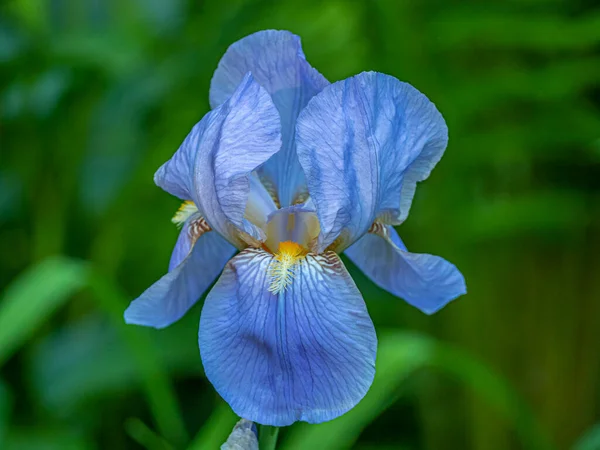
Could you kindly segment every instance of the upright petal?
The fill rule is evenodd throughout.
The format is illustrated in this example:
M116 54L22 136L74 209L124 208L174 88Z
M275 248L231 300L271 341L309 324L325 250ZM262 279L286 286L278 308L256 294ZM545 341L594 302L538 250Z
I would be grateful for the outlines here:
M400 297L427 314L432 314L457 297L466 293L466 287L464 278L457 268L452 264L440 257L426 254L409 253L393 227L378 224L379 229L378 233L367 233L345 251L346 255L368 276L378 285L393 294Z
M277 207L273 199L268 191L261 182L255 172L250 178L250 190L248 200L246 206L245 216L249 221L263 229L265 229L270 214L277 210Z
M274 185L281 206L285 207L296 201L305 188L305 179L297 158L295 146L295 125L298 115L311 98L330 83L306 61L299 37L287 31L265 30L250 35L231 45L221 60L211 82L210 99L212 107L216 107L227 100L245 74L250 71L257 81L263 86L271 96L280 114L282 131L282 151L273 156L260 170L261 176Z
M125 312L125 322L133 324L162 328L168 326L181 318L195 303L217 277L227 262L235 252L235 248L231 245L217 233L212 231L202 232L207 228L202 223L203 219L196 214L188 220L181 231L171 258L169 272L151 286L139 297L132 302Z
M297 125L297 150L300 162L305 172L310 195L316 207L321 225L320 249L325 249L340 237L335 249L342 250L364 234L377 217L391 218L396 223L401 215L401 197L407 169L417 162L414 169L421 175L411 175L410 184L423 177L424 161L434 158L447 144L447 128L441 115L426 97L410 85L384 74L369 72L330 85L314 98L301 113Z
M248 248L232 259L205 301L200 321L199 342L205 373L216 389L238 415L259 423L283 427L299 420L314 423L330 420L346 412L358 403L366 393L373 380L377 341L374 328L360 293L337 255L332 252L317 256L309 254L299 264L292 285L278 296L268 292L269 282L268 269L272 260L270 253Z
M160 168L155 177L156 183L165 190L184 199L193 201L212 228L240 248L244 245L234 227L255 239L265 239L262 231L244 218L250 187L250 174L280 149L281 142L279 115L268 93L256 82L250 74L246 74L237 88L225 103L207 114L192 130L174 156Z
M435 166L441 159L447 146L447 128L445 134L445 138L439 139L424 147L415 160L409 165L404 174L402 185L400 192L400 202L399 213L394 210L394 216L389 222L394 225L399 225L407 219L413 199L415 194L417 182L427 179Z

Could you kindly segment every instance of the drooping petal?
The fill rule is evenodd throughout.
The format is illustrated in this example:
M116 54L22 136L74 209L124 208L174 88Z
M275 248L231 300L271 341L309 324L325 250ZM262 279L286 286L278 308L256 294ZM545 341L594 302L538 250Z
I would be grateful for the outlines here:
M279 115L268 93L256 82L250 74L246 74L227 101L206 115L192 130L174 156L158 170L154 178L158 185L172 194L184 199L193 201L212 228L240 248L244 246L234 228L243 231L255 239L264 239L263 231L244 218L249 193L251 173L279 150L281 143Z
M404 300L428 314L436 312L452 300L466 293L466 287L464 277L454 265L440 257L427 254L417 254L408 252L405 246L392 226L381 225L380 234L370 233L363 236L345 251L346 255L369 277L379 286Z
M168 326L181 318L196 302L217 277L227 262L235 252L235 248L217 233L213 231L202 232L202 218L196 215L188 220L182 229L173 252L169 266L169 272L151 286L136 299L132 302L125 312L125 319L126 323L162 328Z
M410 85L384 74L369 72L330 85L314 98L299 115L297 126L297 150L300 162L305 172L310 195L315 204L321 225L320 249L325 249L343 233L336 249L341 250L363 235L378 216L389 218L396 223L401 215L401 197L404 188L407 197L416 179L423 178L428 164L440 155L447 142L447 128L441 115L426 97ZM407 170L414 164L415 174L411 175L405 185Z
M221 60L211 82L210 99L212 107L216 107L226 101L247 72L251 72L257 82L263 86L271 96L280 114L282 131L282 150L270 159L260 170L261 176L274 184L281 207L289 206L303 190L305 185L304 175L297 159L294 139L295 133L295 125L298 115L311 98L330 83L306 61L299 37L287 31L265 30L250 35L231 45Z
M206 375L219 393L238 415L259 423L283 427L299 420L315 423L331 420L355 406L367 392L373 380L377 341L373 325L359 291L337 255L332 252L317 256L309 254L299 263L292 283L282 294L274 295L268 291L269 283L268 271L273 256L261 250L247 249L231 260L206 299L201 316L199 336L200 351Z
M183 225L170 258L168 272L172 271L183 262L185 258L189 255L199 237L205 232L210 231L210 228L206 222L198 212L194 212L190 217L186 219Z

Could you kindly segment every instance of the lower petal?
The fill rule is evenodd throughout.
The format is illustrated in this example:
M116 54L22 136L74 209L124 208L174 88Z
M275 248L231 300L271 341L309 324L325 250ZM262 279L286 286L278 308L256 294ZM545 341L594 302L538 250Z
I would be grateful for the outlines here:
M466 287L464 277L456 267L441 257L427 254L409 253L393 227L386 225L382 225L382 235L371 233L365 235L344 252L374 283L428 314L435 313L449 302L457 297L466 293Z
M271 254L258 250L245 250L229 262L219 280L206 299L201 316L199 337L200 351L206 375L219 393L239 416L262 424L285 426L299 420L314 423L330 420L341 415L356 405L367 392L373 380L377 341L374 328L361 295L338 256L331 252L317 256L309 254L298 264L293 282L279 295L270 294L268 269L273 258Z
M227 262L235 254L236 249L217 233L213 231L205 232L194 240L189 239L189 228L190 222L184 226L179 237L171 258L169 272L147 289L142 295L132 302L125 312L125 319L126 323L148 326L156 328L164 328L179 320L195 303L217 277Z

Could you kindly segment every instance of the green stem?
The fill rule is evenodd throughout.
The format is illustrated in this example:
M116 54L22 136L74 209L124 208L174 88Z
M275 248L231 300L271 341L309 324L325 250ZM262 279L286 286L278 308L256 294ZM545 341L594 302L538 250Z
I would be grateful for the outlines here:
M267 426L265 425L261 425L259 431L259 450L275 450L279 431L278 427Z

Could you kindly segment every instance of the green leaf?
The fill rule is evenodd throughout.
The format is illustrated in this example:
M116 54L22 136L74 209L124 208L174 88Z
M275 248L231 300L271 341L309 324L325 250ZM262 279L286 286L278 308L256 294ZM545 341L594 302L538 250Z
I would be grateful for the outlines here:
M105 278L91 271L86 263L62 257L55 257L44 261L29 269L10 285L4 294L0 308L0 363L7 359L35 330L56 308L65 303L72 294L86 286L91 288L102 310L107 313L116 329L121 340L125 345L143 383L147 398L161 434L178 444L186 440L186 431L178 409L177 401L169 379L161 365L155 349L145 332L138 327L128 326L123 321L123 309L129 299L119 288Z
M275 450L277 446L277 442L279 431L279 427L268 426L266 425L261 425L259 431L259 448L262 450Z
M67 429L57 428L47 428L33 427L31 428L23 428L11 430L11 432L2 448L4 450L95 450L97 447L91 441L80 434Z
M546 450L554 448L541 431L529 409L506 381L466 353L430 338L415 334L392 332L380 333L376 375L373 385L363 400L353 409L333 421L316 425L300 424L294 426L281 448L285 450L309 450L317 448L338 449L349 449L357 439L364 428L393 403L403 382L419 368L432 368L455 377L467 387L485 399L509 420L512 421L527 449Z
M140 370L136 359L132 358L130 348L124 344L119 328L126 327L119 314L114 323L98 316L85 317L76 322L72 322L43 339L33 350L30 355L30 367L31 379L36 396L46 408L59 414L69 413L86 401L121 393L144 385L145 373ZM168 368L170 375L198 375L202 373L196 340L198 324L198 315L191 312L179 322L164 330L152 330L141 327L129 326L132 332L142 335L150 341L150 346L156 353L161 367Z
M302 423L294 426L281 447L285 450L315 449L320 448L332 449L350 448L360 434L363 428L371 422L389 406L389 399L393 397L398 388L409 375L432 359L434 351L434 342L419 336L397 333L388 335L380 339L378 351L376 376L373 385L365 397L356 407L337 419L322 424L310 425Z
M188 448L190 450L217 449L226 441L236 423L239 419L227 404L223 401L219 399L218 404L209 418L204 424Z
M596 424L596 425L584 433L584 434L575 444L571 450L596 450L600 449L600 424Z
M86 282L86 267L84 263L59 257L55 257L42 262L28 269L15 280L6 290L0 302L0 366L23 343L34 333L38 326L44 322L56 309L67 301L71 295L82 288Z
M137 418L129 418L125 424L125 428L129 436L135 441L147 450L173 450L173 447L169 444L161 437L148 427L144 422Z
M148 335L148 331L135 326L126 325L123 318L123 306L128 304L129 299L113 281L94 272L90 278L90 287L101 307L111 318L137 367L142 377L143 385L151 411L156 421L159 432L172 443L180 445L187 440L187 434L184 423L179 410L175 393L167 373L164 369Z
M508 422L512 424L525 448L529 450L554 450L555 446L551 442L547 433L539 424L530 407L508 382L501 376L463 350L452 346L431 340L435 345L434 358L427 363L428 366L454 378L497 410Z
M4 381L0 379L0 448L4 448L2 444L5 442L6 436L8 429L10 418L12 410L13 398L12 394Z

